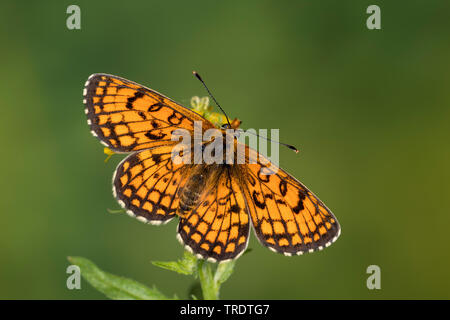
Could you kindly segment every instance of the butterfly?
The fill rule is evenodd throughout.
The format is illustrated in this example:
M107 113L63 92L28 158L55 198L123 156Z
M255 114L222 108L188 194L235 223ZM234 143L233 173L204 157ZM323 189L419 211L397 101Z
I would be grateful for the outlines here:
M83 91L85 112L91 132L104 145L116 153L130 153L119 164L113 175L113 195L128 214L143 222L156 225L166 223L178 216L177 238L188 250L199 258L214 262L221 262L238 258L245 250L248 244L251 225L261 245L288 256L321 250L334 242L340 234L340 226L335 216L313 193L287 172L277 167L276 174L266 175L263 170L275 166L267 158L233 138L233 143L245 148L245 164L234 164L176 163L170 155L177 142L170 138L175 129L183 129L193 134L195 121L201 121L203 130L217 128L214 124L194 111L179 104L157 92L131 81L109 74L92 74L86 82ZM234 120L231 127L237 128L241 122ZM222 129L223 136L228 134Z

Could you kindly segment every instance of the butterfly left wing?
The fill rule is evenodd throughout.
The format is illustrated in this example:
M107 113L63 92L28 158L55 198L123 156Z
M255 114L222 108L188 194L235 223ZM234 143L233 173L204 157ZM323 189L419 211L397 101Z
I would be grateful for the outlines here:
M199 257L213 262L234 259L243 253L248 244L249 230L249 218L244 197L240 191L239 172L235 171L237 168L233 166L217 167L214 179L211 179L210 185L206 185L198 203L194 209L184 217L180 218L177 237L184 246Z
M305 252L312 252L316 250L321 250L334 242L340 236L340 225L331 211L309 190L301 183L285 171L277 167L255 151L246 146L247 164L242 166L245 170L244 176L246 181L243 185L243 189L249 209L253 226L259 241L273 251L289 255L299 255Z
M204 129L214 128L213 124L195 112L178 104L170 99L155 91L128 80L116 76L104 74L93 74L88 79L83 90L85 111L92 134L100 139L100 141L115 152L129 152L146 149L161 145L176 144L171 139L172 132L176 129L185 129L193 133L194 121L201 121Z

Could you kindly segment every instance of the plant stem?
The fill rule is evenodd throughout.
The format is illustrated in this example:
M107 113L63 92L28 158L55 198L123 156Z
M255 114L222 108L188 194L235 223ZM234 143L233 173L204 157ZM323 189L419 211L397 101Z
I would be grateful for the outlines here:
M214 280L214 276L210 264L202 260L198 260L198 273L201 286L204 300L219 300L219 284Z

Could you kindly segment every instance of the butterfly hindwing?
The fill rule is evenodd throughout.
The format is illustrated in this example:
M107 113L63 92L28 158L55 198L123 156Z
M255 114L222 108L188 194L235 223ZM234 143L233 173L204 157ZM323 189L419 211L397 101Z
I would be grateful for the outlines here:
M133 153L124 159L117 168L113 180L113 192L119 203L122 207L126 209L128 214L136 217L143 222L148 222L154 224L158 224L167 222L175 216L177 208L179 204L178 191L184 184L183 176L185 166L181 164L176 165L172 162L171 155L172 147L166 146L164 147L157 147Z
M149 148L161 145L174 144L171 140L171 133L176 129L185 129L193 132L194 121L201 121L205 129L214 127L211 123L193 111L178 104L166 97L152 90L128 80L107 74L93 74L87 81L83 91L85 107L85 111L92 134L100 139L100 141L115 152L130 152Z
M199 257L213 261L222 261L236 258L243 253L248 243L249 231L249 218L244 197L240 190L240 186L236 168L232 166L218 166L214 178L204 187L204 193L200 196L200 200L194 209L189 212L186 216L181 218L178 227L178 238L187 248Z

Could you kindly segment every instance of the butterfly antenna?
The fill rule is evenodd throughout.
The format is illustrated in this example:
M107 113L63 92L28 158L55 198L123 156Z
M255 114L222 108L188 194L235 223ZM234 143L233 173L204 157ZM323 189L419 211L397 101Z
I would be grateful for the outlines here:
M202 83L209 95L213 100L217 106L218 106L225 116L227 120L228 124L230 127L231 129L231 124L227 115L223 109L214 97L199 74L195 71L193 71L193 75Z
M260 138L262 138L269 141L280 144L281 145L285 146L292 150L296 153L299 153L299 151L295 146L283 143L266 137L262 137L259 135L250 131L246 132L255 135ZM244 132L244 130L240 129L238 129L239 131Z

